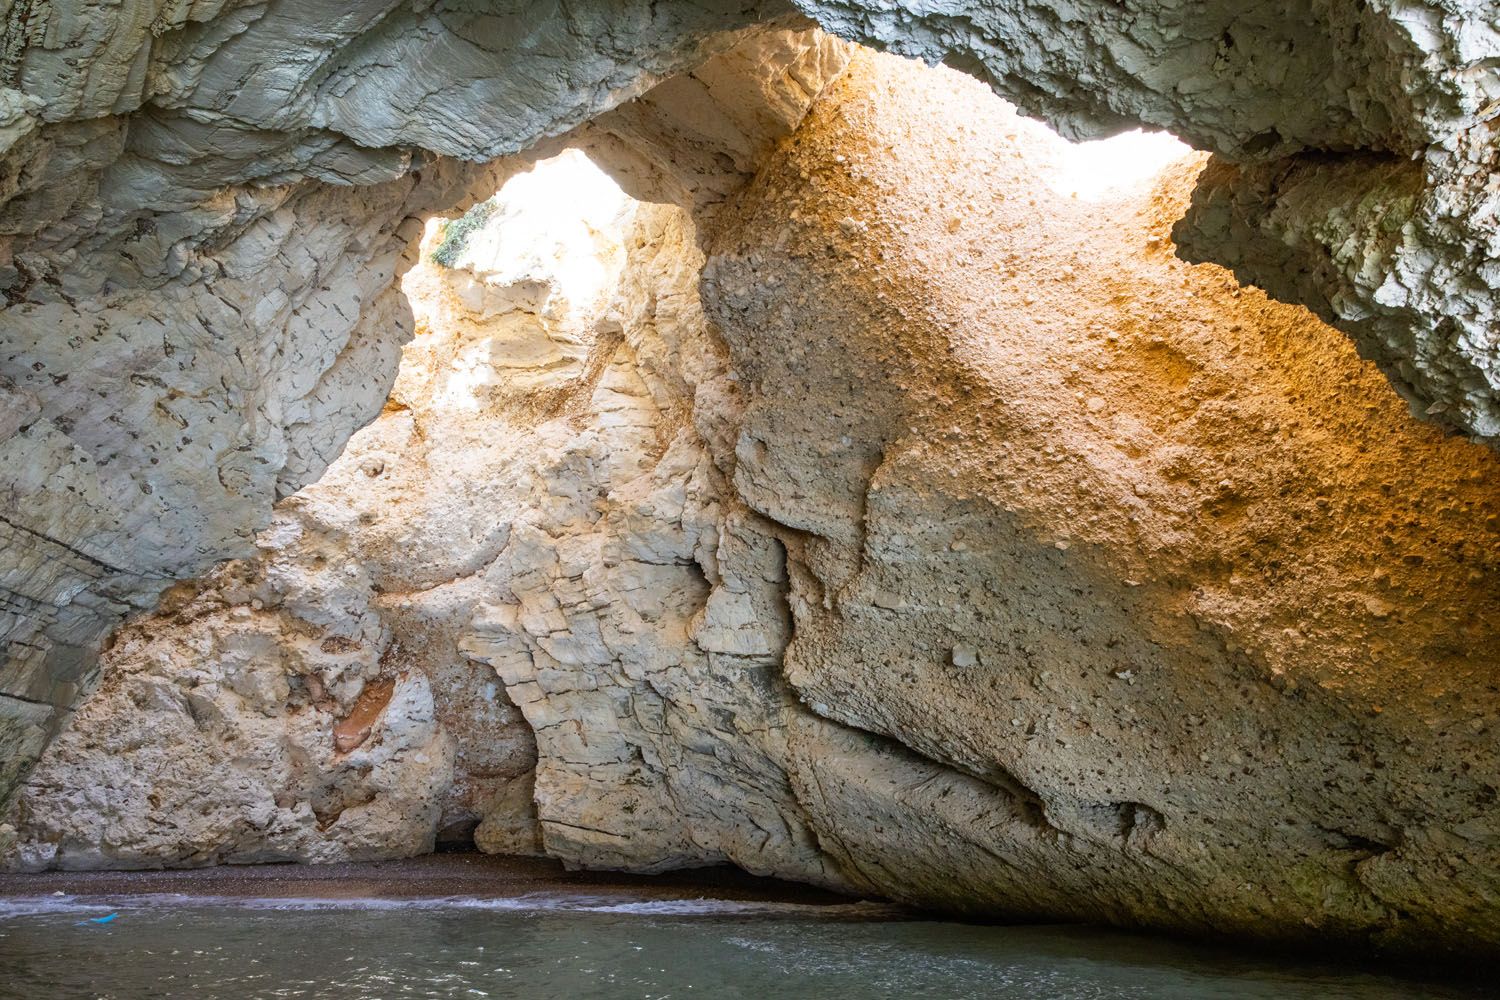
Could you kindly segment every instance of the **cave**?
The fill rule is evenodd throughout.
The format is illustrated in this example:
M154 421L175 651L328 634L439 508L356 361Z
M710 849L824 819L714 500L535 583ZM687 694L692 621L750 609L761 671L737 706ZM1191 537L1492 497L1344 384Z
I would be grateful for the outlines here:
M1500 339L1495 335L1499 22L1483 5L1036 3L406 4L384 11L111 9L26 5L6 25L0 100L0 483L0 637L0 898L90 872L389 862L447 852L650 877L722 868L953 920L1084 924L1386 959L1482 960L1499 949L1495 722L1500 704Z

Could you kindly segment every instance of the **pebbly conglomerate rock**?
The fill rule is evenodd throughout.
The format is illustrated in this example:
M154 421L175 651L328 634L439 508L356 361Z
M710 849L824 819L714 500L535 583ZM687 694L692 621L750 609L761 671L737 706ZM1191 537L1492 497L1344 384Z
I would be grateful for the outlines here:
M1500 355L1495 330L1497 207L1494 123L1500 104L1500 15L1487 0L1450 0L1428 3L1283 0L1141 3L1112 0L959 0L933 4L798 0L798 6L841 37L971 72L1031 114L1075 138L1096 137L1140 124L1163 128L1222 158L1177 236L1192 260L1221 263L1276 296L1308 306L1349 334L1413 404L1413 414L1492 443L1500 437Z
M1500 654L1493 613L1500 556L1494 452L1412 421L1386 383L1332 330L1237 283L1223 270L1176 260L1169 239L1198 169L1191 161L1165 174L1156 190L1094 203L1063 200L1045 186L1047 146L968 89L887 61L859 60L750 189L708 253L704 302L749 393L735 446L734 485L754 510L784 526L794 622L785 675L814 713L849 727L830 746L825 728L794 742L799 800L842 870L890 895L980 913L1098 918L1283 938L1311 925L1330 938L1493 949L1482 913L1493 896L1493 676Z

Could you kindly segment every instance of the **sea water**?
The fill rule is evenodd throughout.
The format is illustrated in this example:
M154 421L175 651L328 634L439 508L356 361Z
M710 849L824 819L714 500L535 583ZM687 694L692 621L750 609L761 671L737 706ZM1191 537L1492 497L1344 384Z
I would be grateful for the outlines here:
M1084 928L983 926L923 919L877 904L818 905L705 899L642 901L581 895L533 894L504 899L243 899L172 896L0 898L0 996L42 1000L166 998L526 998L530 1000L740 998L771 1000L889 998L965 998L1051 1000L1262 998L1318 1000L1482 996L1482 989L1421 982L1380 970L1190 945L1147 936Z

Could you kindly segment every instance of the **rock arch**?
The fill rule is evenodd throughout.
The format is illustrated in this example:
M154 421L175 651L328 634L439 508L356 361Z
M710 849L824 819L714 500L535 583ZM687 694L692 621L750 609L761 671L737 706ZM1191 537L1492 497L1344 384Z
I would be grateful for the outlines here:
M394 282L425 214L482 196L515 161L570 143L595 144L625 183L695 207L705 222L710 307L731 344L758 321L756 248L781 210L765 187L740 205L743 245L715 244L714 211L808 107L840 58L828 42L788 40L812 20L843 37L963 69L1075 137L1142 123L1167 128L1216 155L1174 233L1177 246L1338 323L1424 417L1487 442L1497 435L1493 143L1497 31L1490 5L1478 2L1254 3L806 3L402 5L241 4L96 7L23 2L8 11L0 72L5 310L0 319L6 589L0 788L11 788L90 683L97 643L126 613L152 605L163 587L244 550L277 498L314 479L383 402L407 328ZM794 509L756 469L783 457L753 433L732 443L740 489L754 514L781 522L790 560L799 635L787 677L812 708L786 727L784 754L819 767L834 785L795 788L844 880L926 901L1055 914L1074 885L1005 885L1006 899L943 896L953 871L974 858L942 849L961 840L970 806L1052 861L1104 835L1134 846L1128 864L1187 870L1196 891L1213 861L1165 851L1179 817L1143 791L1061 797L962 734L928 745L936 702L873 691L836 670L841 637L815 610L844 594L874 620L908 611L861 554L882 522L872 489L894 436L848 479L871 522ZM1271 904L1235 903L1236 886L1213 884L1195 912L1186 898L1132 900L1124 889L1156 876L1125 868L1104 896L1112 919L1283 936L1321 899L1336 898L1330 930L1349 939L1460 943L1483 914L1471 891L1425 896L1419 872L1437 857L1484 881L1486 840L1456 817L1483 799L1490 762L1436 790L1402 771L1403 810L1442 821L1297 822L1296 842L1320 838L1315 872L1294 871ZM1215 605L1211 586L1193 609L1205 634L1184 637L1236 698L1324 699L1304 716L1384 747L1469 726L1459 757L1485 732L1485 705L1431 709L1427 678L1401 677L1410 720L1368 722L1387 710L1359 673L1307 683L1275 674L1272 654L1299 644L1283 607ZM1441 552L1390 551L1436 624L1427 652L1456 660L1479 687L1494 661L1490 634L1469 619L1485 610L1494 539L1453 529ZM1490 517L1486 460L1406 428L1395 439L1440 454L1435 519L1446 527ZM887 877L903 844L836 841L858 810L901 830L900 799L926 795L922 831L935 852L905 855L906 876ZM1379 634L1396 608L1379 593L1334 586L1342 606ZM1246 606L1283 631L1256 657L1230 636ZM1195 516L1234 521L1250 503L1230 475ZM1145 367L1186 384L1192 364L1164 349ZM902 468L941 474L914 444ZM1069 536L1047 558L1085 559ZM954 661L983 663L986 649L953 649ZM1234 565L1208 560L1234 593ZM1387 539L1424 525L1417 513Z

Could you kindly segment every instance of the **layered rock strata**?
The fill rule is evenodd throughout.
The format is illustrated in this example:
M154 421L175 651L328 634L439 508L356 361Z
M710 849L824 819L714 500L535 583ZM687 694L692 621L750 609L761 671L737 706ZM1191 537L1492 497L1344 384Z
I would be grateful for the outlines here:
M529 854L539 847L532 803L535 739L492 673L456 651L476 601L488 592L483 571L507 543L519 512L542 501L528 489L549 453L538 445L552 417L572 403L586 408L602 363L590 359L618 347L620 279L633 203L576 151L511 178L485 206L483 227L429 224L420 262L402 280L417 328L382 416L360 432L320 480L279 505L271 525L257 536L257 557L228 563L198 584L179 584L156 615L117 634L104 658L104 685L54 747L20 802L23 867L131 867L277 860L326 861L408 856L429 851L440 836L471 836L487 850Z
M0 490L9 501L1 527L0 804L94 681L98 645L126 614L151 607L164 587L248 552L274 501L317 479L355 430L377 415L389 392L412 316L395 280L410 263L426 216L491 195L506 175L563 146L545 139L688 67L698 68L570 138L608 158L618 176L639 193L677 198L706 214L750 174L767 145L793 125L819 86L842 65L842 47L825 36L749 22L749 9L515 13L513 38L495 18L395 12L328 19L311 7L134 23L115 7L73 24L52 4L6 27L6 70L46 101L20 100L0 173L0 286L8 295L0 324ZM444 74L504 57L509 37L512 76L487 76L465 101L429 98L381 132L360 95L396 65ZM391 31L388 44L411 45L447 33L482 36L486 43L447 39L466 55L434 60L355 58L368 31ZM414 147L416 137L443 153L479 160L531 146L529 152L476 166ZM357 136L337 130L339 113L366 123ZM238 87L245 65L256 66L257 89ZM497 122L492 108L514 106L527 114ZM612 37L621 40L613 54L583 55ZM439 108L454 121L416 127ZM293 97L294 79L325 94ZM346 78L324 66L354 57ZM286 56L287 45L308 47L305 61ZM71 78L78 65L97 70L86 82Z

